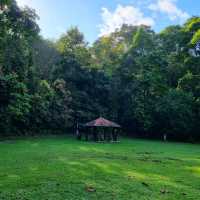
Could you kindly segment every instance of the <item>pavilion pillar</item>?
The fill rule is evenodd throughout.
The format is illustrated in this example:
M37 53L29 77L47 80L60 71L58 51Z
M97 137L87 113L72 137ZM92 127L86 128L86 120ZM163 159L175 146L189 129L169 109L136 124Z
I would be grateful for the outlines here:
M98 139L97 134L97 130L95 126L93 129L93 137L95 142L97 142Z
M112 130L110 130L110 127L107 135L107 140L109 143L112 139Z
M118 130L115 128L113 128L112 137L113 135L113 141L118 141Z
M112 130L112 141L115 141L114 128Z
M115 134L115 140L117 143L118 139L118 129L116 129Z
M104 127L103 130L103 140L106 141L106 132Z

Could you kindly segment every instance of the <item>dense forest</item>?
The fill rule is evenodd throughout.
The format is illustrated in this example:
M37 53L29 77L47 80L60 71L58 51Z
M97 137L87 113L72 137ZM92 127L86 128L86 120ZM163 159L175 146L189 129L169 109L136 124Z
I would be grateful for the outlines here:
M122 125L124 132L132 136L137 136L160 139L165 133L169 139L184 141L200 141L200 58L195 50L195 45L200 39L200 17L193 17L189 19L182 25L169 26L159 33L154 32L149 26L131 26L124 24L121 28L110 35L99 38L90 46L77 27L73 27L55 41L44 39L40 34L40 29L37 23L37 14L30 8L19 8L15 0L0 0L0 137L47 134L57 134L65 132L78 121L83 123L101 116L117 122Z

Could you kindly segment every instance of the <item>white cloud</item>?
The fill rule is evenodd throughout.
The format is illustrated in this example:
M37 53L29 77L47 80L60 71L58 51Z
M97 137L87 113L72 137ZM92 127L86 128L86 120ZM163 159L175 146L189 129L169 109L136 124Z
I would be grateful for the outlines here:
M184 11L177 7L176 2L176 0L156 0L156 3L152 3L147 7L151 10L160 12L168 15L169 19L172 21L176 20L180 20L181 22L186 20L186 19L190 17L188 13Z
M33 4L33 1L31 0L17 0L17 2L20 7L29 6Z
M153 26L154 24L154 20L150 17L145 17L143 13L142 13L140 9L133 6L126 6L118 5L115 11L113 12L110 11L106 8L102 8L102 14L101 12L103 22L100 26L100 32L99 36L109 35L109 34L113 32L124 24L133 25L139 25L143 24L144 25Z

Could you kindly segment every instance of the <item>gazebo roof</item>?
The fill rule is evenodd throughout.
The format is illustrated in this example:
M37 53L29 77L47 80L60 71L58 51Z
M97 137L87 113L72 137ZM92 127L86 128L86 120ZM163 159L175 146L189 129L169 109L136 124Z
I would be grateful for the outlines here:
M85 124L85 126L92 127L107 127L120 128L121 126L114 122L108 120L104 118L101 117L97 119L92 121Z

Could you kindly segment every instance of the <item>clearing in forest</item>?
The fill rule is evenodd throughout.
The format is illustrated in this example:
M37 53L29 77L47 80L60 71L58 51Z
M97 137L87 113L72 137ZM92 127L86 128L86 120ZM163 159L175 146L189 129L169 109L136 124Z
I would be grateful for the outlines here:
M154 199L159 200L175 200L179 199L184 200L200 199L200 146L191 144L169 143L165 143L157 141L151 141L128 139L122 139L121 143L113 144L109 143L105 144L99 144L91 142L77 141L71 138L61 137L49 137L45 138L39 138L0 142L0 199L13 200L19 199L24 200L31 200L52 199L61 200L65 199L70 200L93 200L97 199L102 200L135 200L150 200Z

